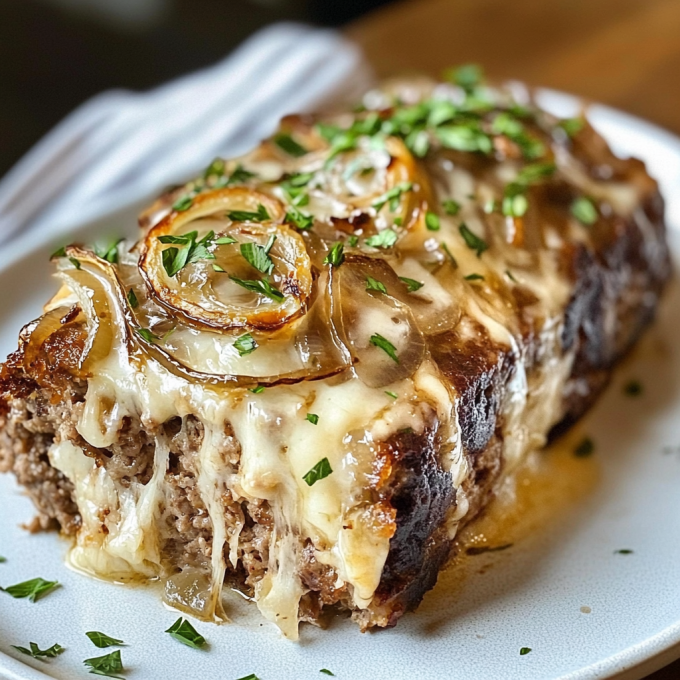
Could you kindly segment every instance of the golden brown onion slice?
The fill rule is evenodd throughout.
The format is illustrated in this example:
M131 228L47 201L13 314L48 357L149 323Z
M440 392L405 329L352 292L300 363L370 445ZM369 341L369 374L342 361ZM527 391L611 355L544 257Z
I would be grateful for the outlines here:
M344 340L356 362L355 369L358 376L367 386L378 388L409 377L416 371L423 361L425 350L425 342L409 307L390 294L374 289L366 289L370 277L375 280L376 267L368 258L347 256L345 262L335 270L333 288L336 324L342 331Z
M311 263L302 238L286 225L280 223L285 213L280 202L266 194L243 187L217 189L197 196L190 207L182 212L174 211L148 232L142 246L139 265L148 286L158 302L193 325L224 331L241 328L262 329L278 328L303 313L313 285ZM174 267L169 254L184 254L189 251L188 261L184 266ZM186 240L191 232L197 232L193 240Z

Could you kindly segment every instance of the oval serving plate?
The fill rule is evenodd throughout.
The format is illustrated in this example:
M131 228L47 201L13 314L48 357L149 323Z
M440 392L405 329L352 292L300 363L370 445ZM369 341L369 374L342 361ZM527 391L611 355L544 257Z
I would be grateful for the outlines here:
M300 644L289 643L248 604L234 595L225 602L233 622L222 626L195 623L210 644L203 651L184 647L164 632L179 616L163 608L153 586L127 588L95 581L65 569L63 559L68 545L55 534L30 535L18 526L32 518L32 506L8 475L0 475L0 552L8 561L0 565L0 586L39 576L62 583L60 587L37 604L0 594L0 677L12 680L88 678L82 660L109 652L95 648L83 634L94 629L125 640L122 655L129 679L167 679L236 680L252 673L262 680L302 680L322 678L321 668L347 680L402 680L427 677L457 680L520 679L585 680L607 678L637 680L680 655L680 409L680 285L671 283L658 320L623 366L596 407L557 448L538 455L548 461L574 455L570 446L586 433L595 443L595 453L582 465L548 466L539 502L554 506L552 516L534 524L510 549L469 558L444 576L416 613L406 616L394 630L362 635L347 619L337 620L325 631L304 625ZM14 350L19 327L37 314L54 287L47 258L60 236L33 234L4 247L0 267L0 355ZM626 114L595 104L588 115L618 153L642 158L659 181L666 200L670 242L676 264L680 259L680 139ZM133 233L137 206L71 231L69 237L91 241L99 234ZM58 642L67 649L59 658L43 662L21 655L11 647L32 641L44 648ZM542 90L539 103L562 116L573 115L580 103L571 96ZM550 469L562 491L564 470L569 470L570 501L558 506L551 501ZM632 379L640 380L644 392L633 399L623 388ZM522 646L533 651L520 656Z

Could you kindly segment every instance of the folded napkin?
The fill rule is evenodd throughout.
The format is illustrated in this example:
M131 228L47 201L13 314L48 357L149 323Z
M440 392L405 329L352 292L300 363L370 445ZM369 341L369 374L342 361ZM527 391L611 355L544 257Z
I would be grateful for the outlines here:
M291 24L280 24L261 30L221 63L145 92L113 91L102 93L80 106L33 147L0 182L0 243L25 230L57 233L154 195L170 185L184 181L201 170L216 156L234 156L251 148L274 130L280 118L287 113L308 111L325 104L358 96L370 83L370 72L357 48L335 32Z

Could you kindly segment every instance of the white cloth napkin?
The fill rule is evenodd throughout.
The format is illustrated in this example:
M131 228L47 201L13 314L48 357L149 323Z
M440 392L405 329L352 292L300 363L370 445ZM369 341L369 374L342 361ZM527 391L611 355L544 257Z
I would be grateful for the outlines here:
M278 24L258 32L221 63L145 92L113 91L102 93L81 105L33 147L0 182L0 243L25 230L57 233L154 195L170 185L184 181L208 165L218 155L233 156L248 150L273 131L280 118L287 113L308 111L333 101L357 97L370 83L370 72L357 48L335 32L291 24Z

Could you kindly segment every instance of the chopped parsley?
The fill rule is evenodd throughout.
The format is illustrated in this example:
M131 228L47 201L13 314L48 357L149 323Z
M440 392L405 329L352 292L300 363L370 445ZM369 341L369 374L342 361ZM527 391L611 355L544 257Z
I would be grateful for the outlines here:
M551 176L556 172L556 164L549 162L544 163L534 163L526 165L520 172L517 177L517 182L524 185L529 185Z
M219 265L213 262L212 267L215 272L222 273L226 273L226 270L222 267Z
M193 202L193 197L185 195L177 200L172 206L172 210L178 212L184 212L188 210L192 206Z
M84 633L97 648L106 648L112 646L120 646L125 644L122 640L111 637L103 633L96 631L92 631Z
M188 620L181 617L169 628L165 632L178 641L187 646L197 649L202 648L206 643L205 638L199 634Z
M435 213L427 210L425 217L425 224L427 229L431 231L440 231L440 220L439 216Z
M274 143L283 151L289 155L298 158L307 154L308 150L294 140L290 134L280 133L273 138Z
M394 212L398 209L401 196L405 193L412 190L413 184L410 182L403 182L393 187L380 196L373 204L373 208L377 211L380 211L385 205L389 203L390 210Z
M460 233L468 247L476 252L478 258L481 257L482 253L488 249L488 244L482 239L477 236L469 229L465 223L462 223L459 228Z
M356 235L352 235L348 237L347 241L347 245L351 247L356 247L358 243L358 236Z
M136 295L132 286L127 293L126 297L129 304L132 309L137 308L139 303Z
M319 420L319 416L316 414L311 413L307 413L306 418L306 420L314 425L317 425Z
M450 263L454 269L458 269L458 263L454 256L451 252L448 246L444 241L440 244L442 249L445 253Z
M460 151L481 152L487 154L492 151L493 145L491 138L485 133L481 129L478 123L474 123L450 125L439 127L436 131L436 135L443 147L454 150Z
M640 395L643 391L642 384L637 380L630 380L624 387L624 392L626 395L635 397Z
M109 654L99 657L92 658L82 661L91 674L124 680L121 675L115 675L124 671L120 649Z
M576 447L574 450L574 455L577 457L582 458L591 456L594 451L594 443L592 439L586 436Z
M398 236L394 230L387 228L376 234L366 239L365 240L365 244L371 247L380 248L390 248L396 243Z
M340 266L344 261L344 247L342 242L335 242L331 247L323 262L324 264L328 264L334 267Z
M614 551L614 554L618 554L627 555L632 554L635 552L631 549L618 549Z
M582 118L571 118L569 119L563 119L558 123L558 127L562 129L570 139L584 128L585 122Z
M134 329L136 333L147 342L153 344L159 339L149 328L138 327Z
M371 336L370 340L370 344L375 346L381 349L394 361L398 364L400 363L398 357L396 353L396 347L384 337L376 333Z
M261 680L254 674L248 674L250 675L237 679L240 680Z
M278 289L271 285L268 281L260 279L254 280L244 280L231 275L230 276L231 280L240 286L250 291L270 298L272 301L282 303L285 297Z
M366 281L366 290L371 290L383 293L387 293L387 290L384 284L370 276L367 276Z
M329 670L327 669L320 669L320 671L319 672L329 676L331 676L335 677L335 674Z
M249 391L255 394L259 394L265 391L265 386L261 385L259 385L254 388L249 388Z
M414 292L418 290L424 286L424 283L418 281L407 277L399 277L400 281L402 281L406 286L409 292Z
M284 218L286 222L294 224L297 229L301 231L306 231L312 228L315 219L312 216L302 212L294 206L291 205Z
M571 205L571 213L578 221L587 226L591 226L598 220L598 213L597 209L591 200L586 197L580 197L575 199Z
M174 277L187 265L198 261L215 259L214 255L207 248L215 242L215 235L213 231L209 231L203 238L197 241L198 231L192 231L181 235L167 235L159 236L158 240L164 244L175 244L171 247L164 249L162 253L162 262L164 269L169 277Z
M216 176L220 177L224 175L225 165L225 161L219 157L214 159L204 172L204 178L207 179L211 176Z
M261 202L258 206L257 211L232 211L227 213L227 217L234 222L244 222L248 221L253 222L261 222L271 220L271 218L265 206Z
M4 556L0 556L0 563L5 563L7 560Z
M308 486L312 486L317 482L329 476L333 471L327 457L324 457L302 477Z
M114 264L118 262L118 245L125 239L120 238L106 246L102 246L98 244L95 244L94 249L95 253L98 257L107 261L110 263Z
M248 263L260 272L267 274L271 274L274 268L274 263L268 255L276 239L276 234L271 234L267 242L264 246L251 242L240 244L240 250L241 254Z
M81 264L79 260L73 257L68 257L69 260L74 267L79 270L81 269Z
M509 270L505 270L505 273L506 275L510 280L516 284L520 283L517 280Z
M442 202L442 206L445 212L449 215L454 216L458 214L460 210L460 204L456 201L452 199L447 199Z
M529 654L532 650L531 648L526 647L522 647L519 652L520 655L525 655Z
M225 235L214 239L213 242L216 245L227 245L232 244L238 242L235 238L229 235Z
M464 277L465 280L470 281L476 281L485 280L484 276L477 273L472 273Z
M5 588L0 588L2 590L16 599L28 598L30 602L35 602L42 597L50 592L59 585L58 581L48 581L41 578L36 578Z
M228 187L228 185L244 183L250 179L256 177L255 173L245 170L241 164L238 164L225 183Z
M385 391L385 394L394 399L396 399L398 398L398 394L392 391Z
M45 650L41 650L37 644L31 641L29 644L30 649L20 646L12 645L13 648L22 653L36 659L55 658L65 650L61 645L55 644Z
M509 190L503 198L501 209L503 215L517 218L521 217L525 214L529 207L528 200L525 194Z
M445 72L445 77L449 80L469 93L473 91L482 83L484 75L481 66L474 64L465 64L460 66L450 69Z
M246 333L238 338L233 344L240 356L244 356L253 352L258 347L257 343L250 333Z
M63 246L54 251L50 257L50 259L52 259L62 257L66 257L66 255L65 246Z

